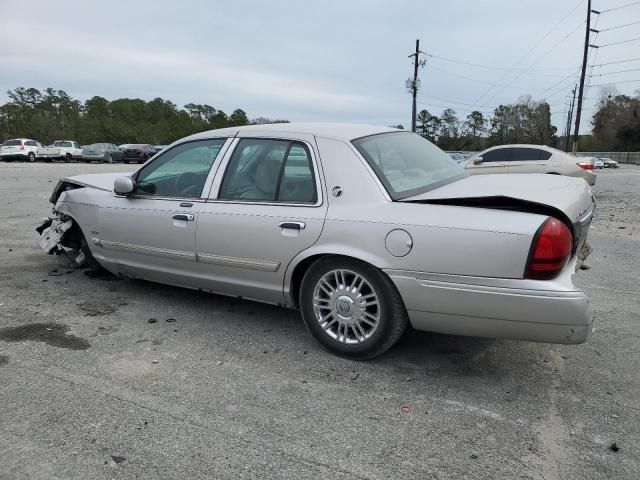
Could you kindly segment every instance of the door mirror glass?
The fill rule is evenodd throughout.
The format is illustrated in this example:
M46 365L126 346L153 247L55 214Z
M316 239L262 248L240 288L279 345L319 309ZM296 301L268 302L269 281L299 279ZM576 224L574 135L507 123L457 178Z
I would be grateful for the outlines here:
M121 195L125 195L129 194L133 192L135 188L135 184L132 178L128 177L117 177L114 182L114 193Z

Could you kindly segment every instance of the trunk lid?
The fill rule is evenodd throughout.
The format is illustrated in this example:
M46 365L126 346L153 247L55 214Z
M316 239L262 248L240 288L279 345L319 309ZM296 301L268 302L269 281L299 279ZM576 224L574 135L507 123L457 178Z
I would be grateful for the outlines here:
M422 194L400 200L406 202L446 204L484 208L499 208L517 210L528 205L532 207L539 206L545 209L552 209L559 212L572 224L592 214L595 207L596 200L589 186L583 179L557 175L533 174L497 174L495 175L474 175Z
M581 249L585 243L588 231L596 204L596 200L589 185L583 179L558 175L538 174L498 174L494 175L474 175L422 194L400 200L404 202L442 204L481 208L500 209L548 215L561 219L572 228L574 239L574 251Z

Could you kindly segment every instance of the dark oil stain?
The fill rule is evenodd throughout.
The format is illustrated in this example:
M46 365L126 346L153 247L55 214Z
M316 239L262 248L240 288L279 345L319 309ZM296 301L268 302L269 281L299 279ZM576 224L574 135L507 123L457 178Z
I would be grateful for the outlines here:
M9 357L6 355L0 355L0 366L3 365L7 364L9 360Z
M33 341L40 341L56 347L77 350L86 350L92 345L86 340L76 336L67 334L69 327L65 325L50 323L35 323L13 327L9 327L0 329L0 340L8 342Z

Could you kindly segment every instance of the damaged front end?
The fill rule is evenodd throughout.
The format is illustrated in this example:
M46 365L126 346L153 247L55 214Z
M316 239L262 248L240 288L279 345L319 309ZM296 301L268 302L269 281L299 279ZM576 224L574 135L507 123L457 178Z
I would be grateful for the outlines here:
M71 262L72 266L83 267L87 265L90 260L87 246L81 231L77 225L71 217L64 215L60 215L55 218L50 218L43 222L36 230L40 235L38 243L43 250L49 254L62 255Z

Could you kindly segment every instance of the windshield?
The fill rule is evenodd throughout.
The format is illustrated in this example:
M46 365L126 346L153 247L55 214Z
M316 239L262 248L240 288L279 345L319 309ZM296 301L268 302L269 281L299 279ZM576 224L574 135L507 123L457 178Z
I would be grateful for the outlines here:
M423 193L460 179L465 176L464 172L447 154L431 143L418 135L407 132L393 132L374 135L357 139L352 142L369 164L385 187L394 201Z

